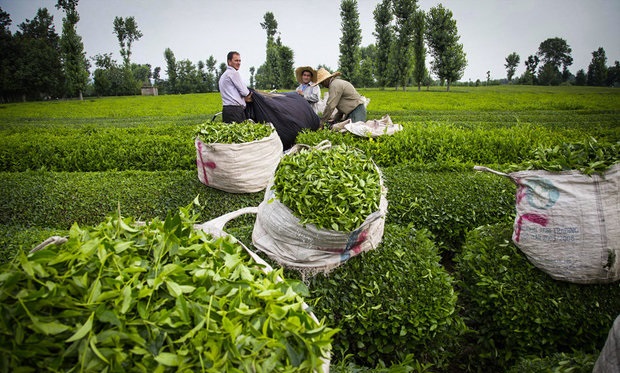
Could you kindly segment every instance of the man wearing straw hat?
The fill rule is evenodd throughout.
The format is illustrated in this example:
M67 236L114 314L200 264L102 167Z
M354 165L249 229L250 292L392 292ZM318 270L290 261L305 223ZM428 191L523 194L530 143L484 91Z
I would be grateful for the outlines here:
M316 82L312 84L315 86L319 84L323 87L328 88L328 97L325 108L321 120L321 124L330 123L330 119L334 109L337 109L337 113L334 117L331 123L336 123L348 118L353 122L366 121L366 108L362 97L351 83L339 78L340 72L330 73L325 68L320 68L317 72L317 77Z
M318 114L318 103L320 99L321 92L319 87L310 84L316 81L316 70L309 66L301 66L296 69L295 73L297 80L300 84L295 91L299 94L308 102L314 111L314 112Z

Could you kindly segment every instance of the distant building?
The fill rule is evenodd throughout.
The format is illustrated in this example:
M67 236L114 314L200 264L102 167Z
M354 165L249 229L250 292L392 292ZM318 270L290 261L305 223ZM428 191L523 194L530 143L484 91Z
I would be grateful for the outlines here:
M158 89L157 87L144 85L141 89L141 95L146 96L158 96Z

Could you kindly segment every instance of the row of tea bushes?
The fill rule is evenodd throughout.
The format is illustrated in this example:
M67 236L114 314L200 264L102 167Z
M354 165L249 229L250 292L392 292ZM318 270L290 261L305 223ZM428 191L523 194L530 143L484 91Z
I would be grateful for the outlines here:
M23 128L18 132L12 132L0 138L0 170L14 172L30 170L69 171L145 170L150 171L188 170L196 167L196 152L194 146L193 132L196 124L189 126L136 127L105 127L101 128L89 126L75 129L54 127L49 129L31 128Z
M340 133L327 130L301 133L296 140L300 143L314 145L327 138L334 144L344 144L359 148L373 159L379 166L388 166L408 162L424 164L435 162L469 163L480 164L502 164L519 163L528 157L531 151L541 146L545 147L568 141L576 141L579 137L569 132L559 134L543 126L527 124L502 128L462 128L454 124L431 122L405 123L402 130L390 136L382 136L372 139L363 138L349 133Z
M110 172L80 172L76 173L35 171L19 173L0 173L0 224L13 225L28 227L33 226L67 229L75 222L81 225L97 224L109 213L120 209L121 214L145 220L156 217L164 218L167 212L189 204L198 196L202 206L196 208L205 221L243 207L257 206L262 199L262 193L234 195L208 187L200 183L195 170L190 171L164 171L158 172L136 171Z
M554 353L571 353L576 350L586 354L598 355L606 339L614 320L620 312L620 283L593 285L574 284L555 280L532 265L524 254L511 242L512 226L506 223L482 226L469 232L461 252L455 256L455 273L460 291L460 301L466 323L475 333L468 344L471 364L482 368L481 371L502 371L516 362L520 358L549 356Z
M122 214L143 219L155 217L164 218L169 211L188 204L198 196L201 203L200 213L205 221L244 207L257 206L262 200L263 192L235 195L206 187L198 181L195 170L150 172L144 171L59 173L38 171L18 173L0 173L0 224L28 227L33 226L67 229L75 222L82 224L97 224L107 213L120 209ZM466 230L502 219L511 219L514 215L514 185L507 179L493 175L471 171L455 172L441 172L421 171L413 165L401 165L382 169L388 191L389 204L387 222L405 226L411 223L415 228L428 228L444 246L454 249L461 244Z
M187 170L196 168L196 153L194 142L196 125L163 125L148 127L97 127L85 125L81 128L53 127L49 128L25 127L18 131L6 130L0 132L0 171L19 172L28 170L77 171L138 170L149 171ZM384 167L406 162L425 164L436 162L455 164L510 164L522 162L530 158L532 152L539 147L550 147L566 142L582 141L586 136L597 135L580 131L566 131L559 133L543 125L525 124L499 128L488 128L481 124L472 128L437 122L403 123L404 129L392 136L384 136L371 140L348 134L342 134L326 130L298 134L297 143L315 145L328 138L333 145L344 144L360 149L374 160L379 166ZM618 141L620 134L616 134L608 141Z
M486 173L472 171L454 172L423 170L417 165L408 163L385 168L384 173L389 190L389 201L388 222L404 226L411 224L415 227L423 227L429 229L435 236L436 241L441 242L441 247L456 251L462 244L467 231L481 225L514 219L516 187L509 179Z
M413 371L417 372L478 371L525 371L548 371L552 366L563 372L583 372L590 371L616 314L620 308L620 284L596 285L575 285L556 281L534 268L509 241L511 228L505 224L481 227L470 232L462 253L456 256L457 265L451 275L440 264L439 251L426 231L387 223L383 243L376 249L357 257L325 276L321 275L306 280L310 291L305 296L316 315L327 320L327 325L342 329L334 337L332 361L342 372L359 371ZM11 241L28 249L47 234L62 234L62 232L39 228L31 228L13 236ZM252 225L241 225L226 230L251 248ZM285 271L286 278L302 278L296 271Z

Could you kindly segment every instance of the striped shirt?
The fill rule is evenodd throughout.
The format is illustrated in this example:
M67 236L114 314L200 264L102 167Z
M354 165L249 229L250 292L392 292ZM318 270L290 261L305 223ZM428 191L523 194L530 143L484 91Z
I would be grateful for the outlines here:
M244 97L250 94L249 89L244 84L238 71L231 66L228 66L226 70L219 79L219 88L222 98L223 106L240 106L245 107L246 105Z

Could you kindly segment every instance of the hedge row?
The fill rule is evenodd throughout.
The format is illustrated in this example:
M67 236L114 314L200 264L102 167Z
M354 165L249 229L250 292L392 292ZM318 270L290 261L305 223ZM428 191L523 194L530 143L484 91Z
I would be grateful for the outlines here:
M532 266L523 255L509 241L511 229L506 223L482 227L469 233L462 253L457 255L457 265L452 276L439 264L439 252L426 231L386 223L383 242L377 249L355 257L326 276L320 275L308 280L310 292L306 299L317 316L328 319L328 324L342 329L334 339L332 361L343 372L358 371L478 371L536 371L585 372L591 370L620 306L620 284L596 285L579 285L556 281ZM48 235L64 232L40 228L30 228L14 235L8 242L24 244L24 250L41 241ZM251 242L252 224L227 227L227 231L253 249ZM286 278L302 278L295 271L285 271ZM384 369L396 363L396 370ZM378 367L369 370L363 367Z
M128 127L104 127L85 124L82 128L53 126L46 128L35 126L3 130L0 139L0 171L19 172L28 170L75 171L137 170L150 171L189 170L195 167L196 151L194 145L195 125L163 125ZM575 130L557 131L545 125L523 124L494 128L484 124L465 125L434 122L404 123L404 130L392 135L370 140L347 133L342 134L327 130L303 133L298 136L297 142L313 145L327 138L334 144L346 144L361 149L382 167L408 162L422 163L446 162L470 165L477 164L514 164L528 160L534 150L540 147L551 147L566 142L582 141L587 136L596 136L596 131ZM601 140L614 142L620 140L620 131L609 129L613 134L604 135Z
M198 196L201 206L197 209L205 221L243 207L257 206L262 199L262 193L232 195L206 186L200 183L195 171L169 171L155 172L139 171L76 173L35 171L20 173L0 173L0 224L29 227L36 226L60 229L67 229L75 222L81 225L93 225L99 223L109 213L120 209L122 215L144 220L156 217L165 218L168 212L189 204Z
M462 128L457 125L434 122L424 122L420 123L405 123L402 130L391 136L383 136L373 139L362 138L350 133L340 133L327 130L301 133L296 142L314 145L328 138L333 144L345 144L359 148L372 158L379 166L388 166L408 162L420 163L445 162L472 164L505 164L518 163L528 158L533 150L539 147L547 147L574 139L550 130L543 126L525 125L500 128Z
M78 173L33 171L20 173L0 173L0 224L68 229L74 222L91 225L100 222L107 214L120 208L122 214L140 219L164 218L167 212L188 204L198 196L202 206L200 213L205 221L243 207L258 206L263 197L263 192L247 194L233 195L205 186L199 182L195 171L165 171L157 172L137 171ZM466 231L479 225L491 223L501 219L511 219L514 214L514 199L515 187L506 178L472 171L454 172L434 172L412 165L401 165L383 169L389 202L387 222L405 226L411 223L417 228L427 228L448 248L455 249L461 244Z
M385 168L384 169L385 182L388 187L388 196L389 204L387 222L404 226L411 224L415 227L429 229L435 236L441 247L456 251L463 243L466 232L478 226L495 222L514 220L516 187L510 179L486 173L472 171L454 172L425 170L414 164L404 164Z
M196 166L196 152L190 127L172 127L168 126L141 128L119 128L109 127L99 128L89 126L79 129L64 129L54 128L43 130L37 128L15 132L0 139L0 170L14 172L19 172L29 170L72 171L144 170L149 171L188 170Z
M507 223L483 226L469 232L461 252L455 258L463 316L468 326L476 333L469 345L472 350L468 354L472 363L483 371L502 371L514 364L519 357L535 356L540 357L548 356L552 353L571 353L576 349L584 353L598 355L606 339L614 320L620 311L620 282L608 284L586 285L557 281L532 265L527 258L511 241L512 227Z

